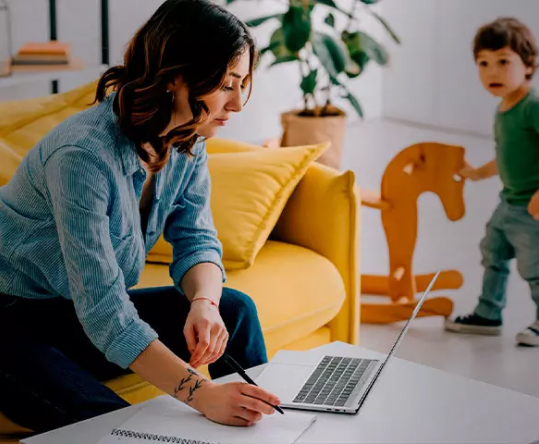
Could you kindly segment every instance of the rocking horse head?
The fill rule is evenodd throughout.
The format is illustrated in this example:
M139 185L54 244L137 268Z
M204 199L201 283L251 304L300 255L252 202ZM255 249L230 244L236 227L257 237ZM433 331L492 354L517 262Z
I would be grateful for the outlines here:
M464 166L464 147L436 143L421 143L409 147L400 152L387 167L382 183L382 198L390 203L394 199L411 199L415 200L424 192L433 192L439 196L447 216L452 222L464 217L465 209L463 190L464 182L462 177L458 175L458 171Z

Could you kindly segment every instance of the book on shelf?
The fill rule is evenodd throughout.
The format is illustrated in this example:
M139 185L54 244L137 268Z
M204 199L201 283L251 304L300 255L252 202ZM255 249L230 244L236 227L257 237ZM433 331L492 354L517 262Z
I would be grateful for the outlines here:
M53 41L48 42L31 42L24 44L12 58L12 65L68 65L71 61L71 55L70 46L68 43Z
M70 46L68 43L56 41L50 41L46 42L30 42L26 43L19 49L18 54L45 54L66 55L70 55Z

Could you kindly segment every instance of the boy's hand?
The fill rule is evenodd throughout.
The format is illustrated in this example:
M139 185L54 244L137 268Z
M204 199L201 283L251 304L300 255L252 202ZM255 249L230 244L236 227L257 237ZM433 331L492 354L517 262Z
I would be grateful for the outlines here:
M539 221L539 189L532 197L528 205L528 211L533 218L538 221Z
M457 173L461 176L467 179L469 179L473 181L477 181L482 179L484 178L482 173L481 173L480 169L472 167L466 160L465 162L465 166Z

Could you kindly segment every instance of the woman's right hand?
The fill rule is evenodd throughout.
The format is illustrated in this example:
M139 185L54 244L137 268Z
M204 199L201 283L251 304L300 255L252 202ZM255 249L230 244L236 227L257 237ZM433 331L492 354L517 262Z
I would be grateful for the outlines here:
M193 400L189 404L210 420L221 424L237 426L249 426L262 419L263 414L269 415L274 413L274 409L268 403L274 405L280 404L279 398L256 386L241 382L236 382L217 384L207 380L197 392Z

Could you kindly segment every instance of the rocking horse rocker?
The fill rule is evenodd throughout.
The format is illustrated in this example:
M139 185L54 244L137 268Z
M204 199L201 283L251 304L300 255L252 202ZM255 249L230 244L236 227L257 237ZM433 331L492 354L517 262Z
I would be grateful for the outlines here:
M417 201L422 192L431 191L439 196L449 220L456 221L464 216L465 210L463 191L464 179L456 173L464 166L464 147L432 143L422 143L408 147L400 152L388 165L383 176L380 195L368 190L361 190L362 205L380 210L389 252L389 276L362 275L361 293L365 294L389 296L390 300L383 303L361 303L361 321L365 323L389 323L408 319L416 304L415 294L425 290L434 274L414 275L412 265L417 236L418 214ZM417 317L449 316L453 309L453 301L445 297L434 297L426 300ZM443 270L432 289L459 289L463 282L462 276L457 270Z

